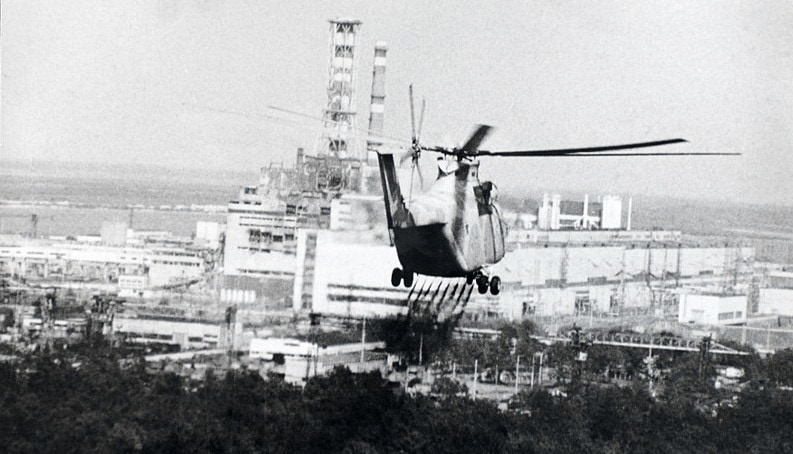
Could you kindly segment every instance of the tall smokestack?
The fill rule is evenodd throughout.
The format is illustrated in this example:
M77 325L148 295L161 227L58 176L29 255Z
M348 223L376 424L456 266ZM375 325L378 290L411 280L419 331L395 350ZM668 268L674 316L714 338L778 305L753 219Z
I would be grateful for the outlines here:
M560 219L561 211L560 213L561 205L561 196L558 194L553 194L552 198L551 221L550 230L559 230L560 226Z
M383 133L384 110L385 94L385 78L387 45L384 41L376 42L374 53L374 59L370 107L369 126L369 131L370 135L367 141L367 151L376 151L382 144L378 137ZM370 155L370 163L376 163L376 158Z
M627 221L626 226L626 230L629 231L631 230L632 207L632 197L629 197L628 206Z
M584 198L584 202L582 220L582 229L587 230L588 230L588 213L589 201L588 194L585 194Z

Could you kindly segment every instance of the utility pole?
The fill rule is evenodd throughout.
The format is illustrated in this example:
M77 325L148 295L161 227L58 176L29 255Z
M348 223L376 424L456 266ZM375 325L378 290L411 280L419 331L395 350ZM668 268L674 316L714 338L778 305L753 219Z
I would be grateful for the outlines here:
M573 331L571 334L573 351L574 353L574 360L573 369L571 373L571 385L576 388L581 384L584 368L584 363L586 362L588 354L586 350L588 349L589 343L581 340L580 328L573 324Z
M574 322L573 326L573 330L571 333L571 341L573 352L573 361L571 373L571 386L576 387L580 378L580 374L581 370L580 367L579 356L581 351L580 340L580 329Z
M423 364L423 334L421 334L420 337L419 356L419 366L422 366Z
M520 356L521 355L518 355L517 358L516 364L515 383L515 391L516 395L518 393L519 379Z
M534 385L535 365L536 355L537 357L536 351L532 358L531 374L530 381L530 386L533 390Z
M651 338L648 356L644 360L644 362L647 366L648 386L648 390L652 395L653 385L653 381L657 371L655 367L656 359L653 355L652 350L652 336Z
M236 316L237 308L234 306L228 306L226 309L225 320L226 324L228 345L227 356L227 363L229 370L231 370L232 364L232 360L235 349L235 333L234 333L236 322Z
M699 377L701 381L703 377L703 367L707 361L709 352L711 345L711 335L707 335L709 336L703 338L699 345L700 349Z
M473 400L476 400L477 393L477 389L478 369L478 360L475 360L474 376L473 391Z
M648 390L652 396L653 385L653 381L655 374L655 368L656 358L651 354L643 360L647 366L648 384Z
M593 303L591 300L589 303L589 310L590 308L589 315L589 328L592 328L593 324Z
M766 347L767 350L770 350L770 322L768 322L767 325Z
M366 318L363 319L361 338L361 343L360 362L361 370L358 372L363 372L363 367L365 360L365 346L366 324Z

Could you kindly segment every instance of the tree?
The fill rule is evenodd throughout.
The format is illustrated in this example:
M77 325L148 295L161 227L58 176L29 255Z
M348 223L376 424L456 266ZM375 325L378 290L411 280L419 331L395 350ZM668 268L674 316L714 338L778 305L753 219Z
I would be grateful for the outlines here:
M547 349L547 362L548 366L554 368L558 382L563 382L572 378L572 370L574 359L574 352L568 345L560 343L554 343Z
M374 324L372 330L375 336L384 340L386 344L386 350L391 353L399 354L412 363L418 363L420 357L423 363L429 363L438 359L442 359L449 347L454 329L454 324L452 320L438 321L430 317L409 317L399 316L379 321Z
M765 364L766 375L769 382L777 386L793 386L793 350L788 349L777 351L777 352L766 359Z
M674 401L680 403L691 403L695 405L701 405L718 401L719 395L715 387L715 381L716 371L712 364L697 353L691 353L681 356L675 361L668 375L663 379L665 401Z
M450 378L446 377L442 377L434 381L431 387L431 393L440 395L444 397L448 397L460 395L467 395L468 389L466 385Z

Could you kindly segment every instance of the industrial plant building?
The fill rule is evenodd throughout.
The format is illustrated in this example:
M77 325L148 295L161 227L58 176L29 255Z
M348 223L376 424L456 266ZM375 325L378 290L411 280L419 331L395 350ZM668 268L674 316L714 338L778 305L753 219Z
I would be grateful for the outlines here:
M329 77L327 85L327 104L323 110L322 126L311 156L299 147L293 168L272 165L262 169L259 185L243 188L238 199L229 202L227 228L223 256L224 273L220 300L232 304L256 304L268 311L292 311L292 298L296 282L298 235L304 235L310 262L317 231L350 227L353 222L353 210L372 205L372 198L353 197L355 204L340 196L365 193L373 188L380 189L376 168L367 164L368 149L360 146L356 133L355 88L357 69L358 35L361 22L353 19L330 20ZM370 129L373 133L382 132L386 46L380 42L376 47ZM298 285L304 285L310 277L302 273Z
M120 222L105 223L97 236L0 243L0 272L19 280L57 281L88 280L124 301L124 311L107 318L107 324L117 337L140 344L170 344L184 349L229 348L238 352L248 349L255 360L269 361L273 354L285 356L281 372L296 383L341 364L357 370L383 369L388 362L377 346L368 345L363 356L355 344L322 350L320 345L304 340L265 340L265 324L271 320L362 319L400 315L417 310L440 317L464 316L474 320L518 320L542 317L616 317L639 312L686 324L725 325L744 324L757 314L793 315L793 272L759 262L755 247L742 243L694 237L675 230L633 230L631 198L610 194L584 195L580 200L566 200L555 194L542 194L536 209L502 213L509 226L504 258L489 270L502 279L499 294L480 294L463 279L417 277L412 286L391 286L391 270L400 266L387 226L379 169L373 155L382 145L387 45L376 44L367 138L359 137L355 108L360 21L349 19L330 20L327 93L317 140L309 151L298 147L293 165L270 164L260 170L259 181L241 188L238 195L228 203L226 223L199 221L194 238L174 238L167 232L137 232ZM192 300L182 305L183 292L177 292L179 300L164 291L190 288ZM410 171L398 176L407 187ZM27 325L42 325L31 318Z
M560 314L610 314L622 308L650 307L662 301L677 303L687 288L704 288L748 293L755 259L753 249L734 244L711 244L686 238L680 231L632 231L632 199L614 195L583 196L583 200L563 200L561 196L545 194L535 213L504 213L511 220L506 255L492 270L503 279L503 291L497 296L462 294L462 279L419 279L411 288L391 287L388 276L399 265L394 248L389 246L378 171L367 157L381 145L376 138L382 133L385 98L385 70L387 47L381 42L375 47L369 122L370 135L365 148L356 148L355 87L360 22L355 20L331 20L330 25L329 76L322 128L310 155L298 148L294 167L272 165L262 169L259 185L242 188L238 198L230 202L223 258L223 282L219 297L222 303L262 308L266 311L348 317L376 317L405 313L413 302L438 303L439 296L465 301L467 313L473 316L516 318ZM745 312L742 317L757 310L756 302Z
M104 240L107 236L67 239L29 240L0 245L0 272L15 278L40 280L53 282L77 280L119 285L118 291L128 290L139 291L182 284L202 278L210 265L207 259L210 254L208 249L187 244L180 246L154 241L143 244L135 241L132 231L132 240L122 240L127 234L121 234L116 226L102 229L106 235L110 232L109 240Z

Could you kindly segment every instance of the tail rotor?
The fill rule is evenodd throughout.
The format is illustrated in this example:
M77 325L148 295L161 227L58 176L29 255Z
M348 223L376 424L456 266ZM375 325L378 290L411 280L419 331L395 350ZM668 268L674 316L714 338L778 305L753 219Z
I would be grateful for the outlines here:
M408 199L411 200L413 183L414 174L418 171L418 176L420 184L423 188L424 182L419 163L422 147L420 143L421 132L423 123L426 104L425 99L422 99L421 107L418 124L416 124L413 85L409 85L409 95L411 122L411 147L410 152L406 154L401 158L400 163L404 163L409 157L412 162L411 175L411 179Z

